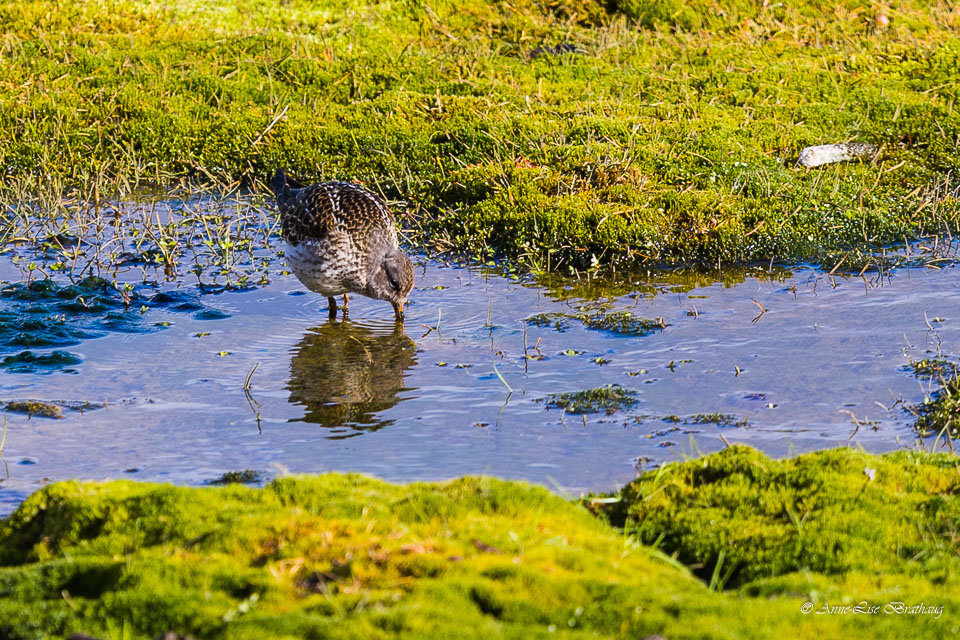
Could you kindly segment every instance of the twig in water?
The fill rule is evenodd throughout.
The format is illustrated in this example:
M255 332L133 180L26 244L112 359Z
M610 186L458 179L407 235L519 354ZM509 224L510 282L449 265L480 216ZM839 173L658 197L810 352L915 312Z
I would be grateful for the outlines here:
M262 404L255 400L252 395L251 390L251 382L254 374L261 364L262 363L258 361L252 368L246 377L243 389L249 406L256 417L258 430L258 433L262 433L261 418L261 412Z

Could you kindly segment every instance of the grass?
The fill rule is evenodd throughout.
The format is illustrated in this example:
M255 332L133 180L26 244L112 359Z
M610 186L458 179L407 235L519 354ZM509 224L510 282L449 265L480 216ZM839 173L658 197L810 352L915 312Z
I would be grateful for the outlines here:
M240 187L262 188L265 177L279 165L304 178L358 179L394 200L410 243L435 254L506 258L534 270L570 273L603 265L682 262L707 264L818 257L839 249L956 230L960 121L957 109L960 9L946 0L909 0L894 7L870 2L733 3L566 0L468 3L462 0L376 4L354 1L148 2L102 1L0 3L0 125L4 240L62 231L87 220L82 205L131 198L147 189L233 193ZM808 144L866 141L881 148L879 159L802 171L793 162ZM187 239L153 234L157 260L170 262ZM217 250L230 255L230 233L219 233ZM256 197L245 204L259 217Z
M958 512L952 496L960 485L954 459L910 453L874 456L843 449L776 462L742 446L646 474L617 495L583 502L628 530L613 529L579 505L523 483L481 477L401 486L353 475L281 478L258 490L233 483L222 487L184 488L126 481L56 483L37 491L0 525L0 636L16 640L59 637L82 632L97 638L151 638L172 632L202 639L325 637L338 638L642 638L656 633L671 638L768 638L789 629L796 638L903 637L940 638L956 625ZM818 607L899 602L910 608L922 603L937 614L805 615L800 608L807 601Z

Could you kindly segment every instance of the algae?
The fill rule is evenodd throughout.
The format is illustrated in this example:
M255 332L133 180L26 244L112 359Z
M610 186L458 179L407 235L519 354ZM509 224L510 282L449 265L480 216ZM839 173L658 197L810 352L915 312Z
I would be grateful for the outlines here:
M665 422L677 424L691 425L714 424L720 428L735 427L746 427L749 419L730 414L724 414L717 412L708 414L701 413L688 416L669 415L660 419Z

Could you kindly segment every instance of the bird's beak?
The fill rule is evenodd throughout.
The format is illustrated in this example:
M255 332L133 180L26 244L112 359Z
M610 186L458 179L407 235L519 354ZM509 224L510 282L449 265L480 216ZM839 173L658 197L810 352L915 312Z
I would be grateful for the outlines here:
M404 318L404 310L402 302L397 302L393 303L394 311L395 309L396 319L401 322Z

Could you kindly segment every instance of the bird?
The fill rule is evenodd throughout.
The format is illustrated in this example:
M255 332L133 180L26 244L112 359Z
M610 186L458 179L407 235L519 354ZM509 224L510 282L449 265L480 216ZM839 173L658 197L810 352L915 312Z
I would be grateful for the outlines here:
M349 293L357 293L371 298L391 302L397 321L403 321L404 305L415 281L414 267L409 258L399 249L397 231L394 219L381 198L361 185L344 182L323 182L307 186L287 176L282 169L278 169L271 184L280 216L287 263L296 276L307 288L328 298L330 319L335 319L337 311L336 296L344 295L344 316L347 312Z

